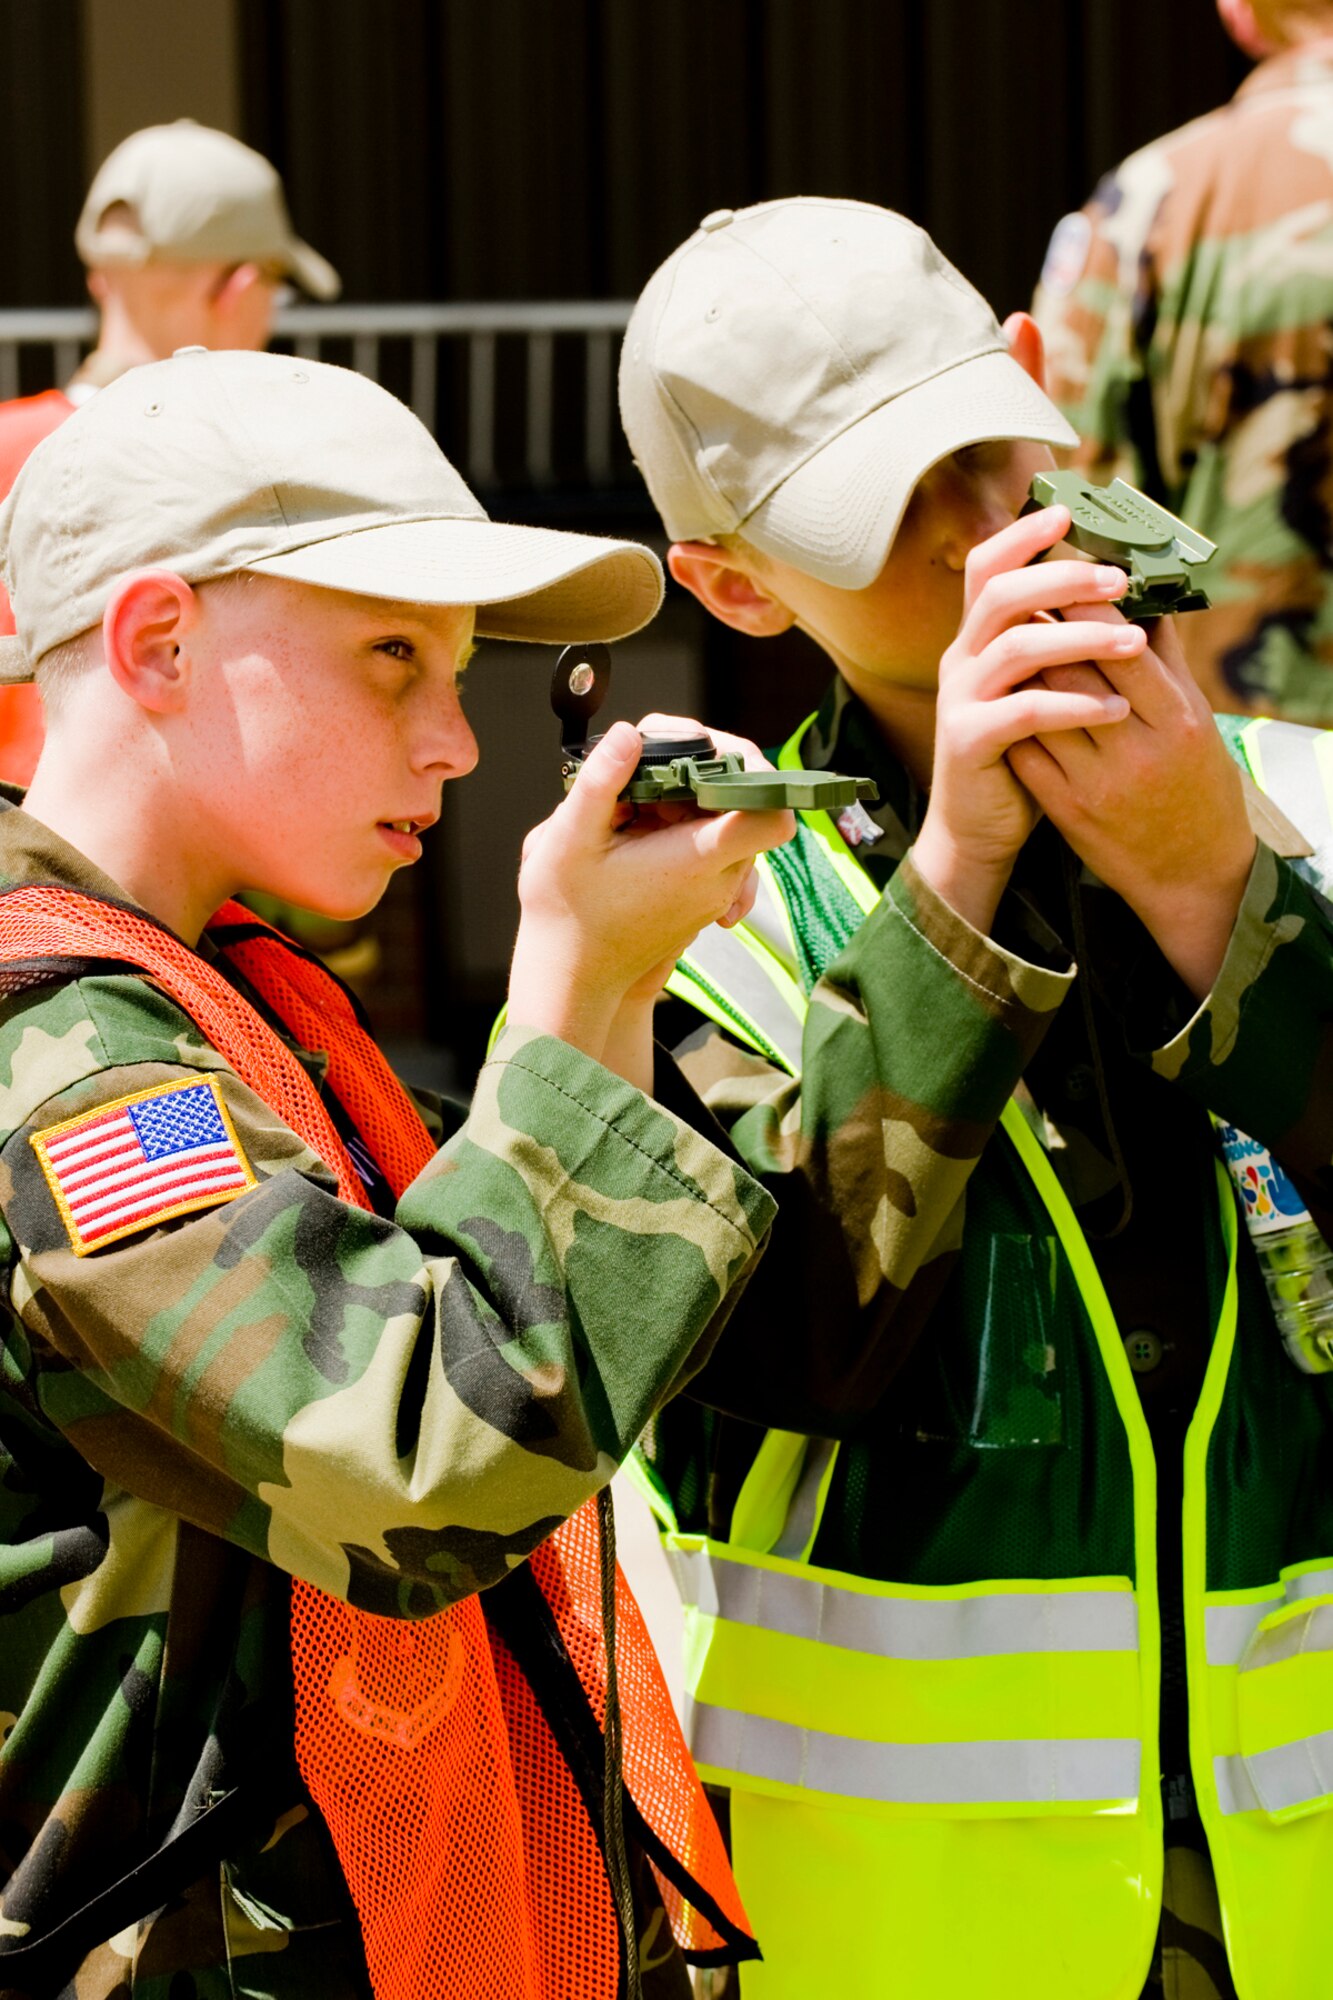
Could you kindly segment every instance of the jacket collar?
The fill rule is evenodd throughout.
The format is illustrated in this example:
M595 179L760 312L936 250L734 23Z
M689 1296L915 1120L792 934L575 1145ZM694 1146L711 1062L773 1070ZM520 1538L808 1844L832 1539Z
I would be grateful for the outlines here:
M1240 102L1269 92L1286 91L1333 81L1333 35L1280 52L1262 61L1241 84L1233 101Z

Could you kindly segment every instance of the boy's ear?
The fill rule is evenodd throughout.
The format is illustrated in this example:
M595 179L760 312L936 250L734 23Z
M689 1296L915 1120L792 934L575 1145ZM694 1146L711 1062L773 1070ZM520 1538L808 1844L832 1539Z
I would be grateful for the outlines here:
M114 590L105 610L102 629L106 664L117 685L133 701L150 712L167 715L181 712L185 705L189 680L189 662L180 649L186 636L198 620L199 601L192 587L172 571L142 571L125 578Z
M255 286L265 281L259 265L252 261L247 261L226 270L211 292L211 303L222 312L229 311L242 302Z
M774 636L791 628L796 614L746 571L737 565L727 549L703 542L674 543L668 553L668 568L675 581L693 594L705 608L727 625L752 637Z
M1003 331L1008 342L1010 354L1036 384L1039 389L1045 390L1045 358L1043 337L1035 320L1026 311L1016 311L1003 322Z

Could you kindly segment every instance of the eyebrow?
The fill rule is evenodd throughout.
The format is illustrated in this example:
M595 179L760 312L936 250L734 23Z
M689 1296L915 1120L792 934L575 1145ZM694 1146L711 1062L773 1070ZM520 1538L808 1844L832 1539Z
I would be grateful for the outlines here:
M468 610L474 607L466 605L424 605L385 599L368 597L364 600L366 607L366 616L370 621L380 623L389 621L415 624L419 626L427 626L431 623L428 613Z
M463 606L421 606L395 600L367 598L366 618L372 628L382 630L391 625L409 626L437 638L438 630L427 614L432 610L441 611L463 610L471 607ZM478 643L474 632L459 660L455 671L460 674L475 655Z

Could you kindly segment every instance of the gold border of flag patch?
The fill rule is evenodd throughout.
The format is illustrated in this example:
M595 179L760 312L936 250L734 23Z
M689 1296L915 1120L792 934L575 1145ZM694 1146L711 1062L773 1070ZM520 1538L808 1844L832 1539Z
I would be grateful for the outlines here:
M84 1258L126 1237L189 1213L225 1204L258 1185L214 1077L197 1075L137 1091L113 1100L31 1135L30 1141L67 1232L74 1254ZM129 1105L163 1097L202 1085L209 1089L245 1180L245 1186L201 1194L145 1217L130 1221L88 1243L77 1226L46 1145L67 1131L113 1113Z

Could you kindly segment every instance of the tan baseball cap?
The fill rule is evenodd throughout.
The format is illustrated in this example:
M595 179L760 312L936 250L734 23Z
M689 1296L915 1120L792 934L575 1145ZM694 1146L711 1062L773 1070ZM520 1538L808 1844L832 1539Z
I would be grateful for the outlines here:
M931 465L966 444L1020 437L1068 447L1077 441L1069 425L1008 352L1002 329L981 295L950 265L923 230L897 213L853 201L795 198L713 213L655 273L634 308L621 354L621 416L638 465L672 540L706 539L739 531L758 549L836 587L863 589L881 570L914 487Z
M192 348L131 370L84 404L30 454L0 512L0 573L13 601L17 638L0 640L0 681L27 680L43 654L99 623L113 585L128 572L161 565L196 583L244 570L402 603L478 607L478 635L551 643L623 637L651 620L662 600L662 572L654 554L635 543L492 521L418 419L390 393L352 370L277 355Z
M185 262L262 263L286 272L317 300L337 298L342 283L334 267L293 233L279 176L266 158L225 133L185 120L138 130L112 151L96 174L77 224L74 242L85 266L141 265L156 257ZM109 211L118 204L128 204L137 219L138 229L102 228Z

